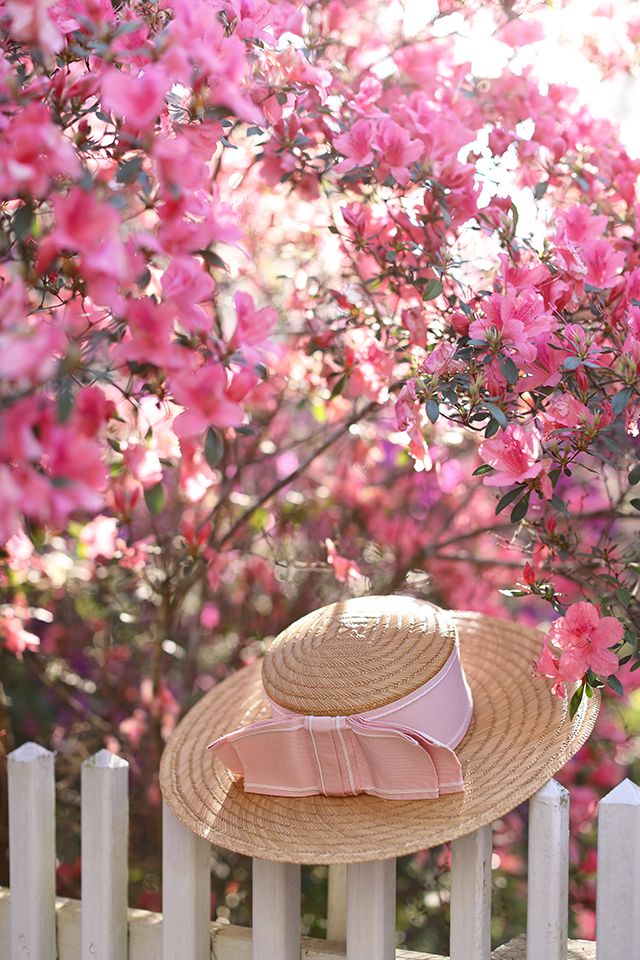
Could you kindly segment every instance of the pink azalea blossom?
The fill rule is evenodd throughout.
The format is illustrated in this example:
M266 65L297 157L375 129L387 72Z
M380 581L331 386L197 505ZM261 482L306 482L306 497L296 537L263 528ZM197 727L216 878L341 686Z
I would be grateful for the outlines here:
M162 66L147 66L142 74L137 75L113 68L105 72L102 78L102 102L105 109L125 118L127 126L137 131L146 131L154 124L163 107L165 95L170 85L170 81Z
M4 125L0 139L0 197L8 199L27 195L38 198L45 195L52 180L65 176L75 177L80 171L78 159L71 144L53 123L50 111L44 103L30 103Z
M374 145L381 155L378 170L380 179L384 180L390 172L399 185L405 185L409 179L409 165L417 160L424 152L424 145L418 140L412 140L406 130L390 119L386 119L379 123L376 139Z
M225 368L220 365L212 365L201 368L194 372L180 373L172 377L171 383L175 400L186 409L174 420L174 431L178 437L185 438L201 433L211 426L223 428L242 425L244 413L239 403L229 398L228 391L228 377Z
M52 0L7 0L3 7L10 18L9 32L13 39L33 44L51 56L61 51L64 46L64 41L51 16L49 9L52 5Z
M347 583L352 583L357 581L362 578L362 574L357 564L348 558L341 556L337 551L335 544L331 539L327 538L325 541L328 562L333 568L334 574L337 580Z
M619 273L625 262L625 254L621 251L616 252L610 242L604 239L589 241L582 245L582 254L586 267L585 282L598 289L607 289L614 286L620 278Z
M375 131L375 126L369 119L358 119L349 130L341 134L334 139L334 148L345 158L335 168L336 172L346 173L355 168L371 164L374 156L373 149L373 142Z
M530 290L519 293L510 289L503 295L496 293L486 298L482 303L483 316L474 320L469 327L469 335L473 338L487 340L491 346L500 347L511 355L516 362L531 362L535 360L537 351L536 340L551 331L554 325L553 317L546 311L543 299L536 291Z
M569 607L565 616L557 619L552 625L548 633L538 667L539 673L554 679L556 683L577 682L590 669L599 676L605 678L617 671L619 665L617 656L610 648L620 643L623 635L623 627L619 620L610 616L601 617L597 607L587 602L578 602ZM550 643L554 644L560 653L553 653Z
M264 307L259 310L255 309L254 301L250 295L243 292L237 292L233 299L237 318L235 330L230 342L231 348L242 349L248 347L253 348L264 346L267 339L276 324L277 318L276 311L270 307Z
M82 546L84 555L89 559L96 559L100 557L111 560L116 554L116 539L118 527L117 518L98 515L81 529L78 539Z
M36 650L40 644L39 638L31 632L25 629L23 621L21 617L8 614L4 614L0 619L0 639L2 642L2 646L17 657L21 658L23 653L27 650Z
M537 477L544 468L544 463L539 460L541 450L540 433L535 427L518 424L509 424L506 429L480 444L479 453L484 462L495 468L495 473L486 475L483 479L485 486L507 486Z

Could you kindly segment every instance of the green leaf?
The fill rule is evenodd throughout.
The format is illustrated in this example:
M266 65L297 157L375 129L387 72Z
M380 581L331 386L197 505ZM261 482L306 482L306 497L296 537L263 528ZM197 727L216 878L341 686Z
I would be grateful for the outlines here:
M340 376L336 382L333 387L330 395L330 399L342 394L348 382L348 373L345 373Z
M516 487L504 494L498 502L495 512L497 516L501 512L510 504L522 493L523 489L520 485Z
M576 690L571 698L569 709L570 718L573 719L581 704L585 690L584 684L581 684Z
M551 505L559 512L568 517L569 513L567 508L563 500L555 493L550 500Z
M430 422L435 424L439 417L440 412L438 403L433 399L429 399L426 404L426 410L428 418Z
M640 481L640 464L636 464L630 471L628 477L628 481L631 486L637 485Z
M475 470L473 471L472 476L482 476L491 473L495 472L495 468L487 464L483 464Z
M540 181L535 185L534 190L534 199L538 200L542 199L545 195L549 186L549 181Z
M583 362L581 358L574 356L570 356L565 359L563 363L563 368L570 371L576 370Z
M138 175L142 167L143 159L141 156L137 156L120 164L116 177L116 182L126 184L134 182Z
M163 510L165 498L164 491L161 481L152 487L145 489L144 494L144 498L149 511L153 516L157 516Z
M524 519L528 510L530 498L530 492L527 493L515 506L510 515L510 521L515 524Z
M211 250L208 249L199 251L208 267L216 267L222 269L227 269L225 261L216 253Z
M621 413L625 410L632 395L633 391L631 387L626 387L617 393L613 399L612 404L612 409L614 414L617 415Z
M630 504L635 510L640 511L640 499L636 498L630 500Z
M211 467L215 467L220 461L224 452L224 440L218 431L216 431L213 427L209 427L206 434L204 449L206 460Z
M485 402L485 406L502 429L507 428L508 422L506 415L499 407L494 404L489 402Z
M57 414L57 421L62 424L67 421L71 413L73 406L73 395L71 387L72 381L70 377L64 377L59 385L56 398Z
M492 417L489 421L486 428L484 434L486 440L494 436L500 429L500 425L497 420Z
M517 383L518 377L518 368L511 358L507 357L502 357L499 362L500 368L508 383L513 386Z
M619 679L613 674L607 678L607 684L617 695L624 696L624 691L622 685Z
M13 217L12 224L14 233L17 239L22 240L30 232L33 221L34 213L34 209L32 203L25 203L17 210Z
M636 670L640 669L640 659L634 663L630 669L630 672L634 672Z
M442 293L443 289L443 284L441 280L432 277L426 284L422 295L424 301L429 301L434 299Z

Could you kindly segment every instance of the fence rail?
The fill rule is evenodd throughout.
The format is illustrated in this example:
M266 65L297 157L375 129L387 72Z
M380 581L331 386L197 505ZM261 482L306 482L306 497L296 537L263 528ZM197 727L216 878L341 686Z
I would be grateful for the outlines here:
M81 783L82 901L55 899L55 835L54 754L30 742L9 754L10 891L0 890L0 958L12 960L301 960L434 960L428 955L395 948L395 860L330 867L327 928L331 941L300 938L300 866L255 860L253 864L253 928L210 922L210 845L187 830L165 806L163 818L163 914L127 909L128 763L103 750L83 763ZM552 780L531 799L529 807L529 865L527 938L490 953L492 829L486 826L452 843L450 960L557 960L594 956L592 945L567 945L569 806L568 792ZM640 788L626 780L603 799L599 814L599 857L597 890L598 960L629 960L640 956Z

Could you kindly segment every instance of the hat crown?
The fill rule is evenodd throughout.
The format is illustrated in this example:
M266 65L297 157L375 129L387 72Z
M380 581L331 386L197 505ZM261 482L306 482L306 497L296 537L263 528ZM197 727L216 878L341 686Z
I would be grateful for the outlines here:
M368 596L335 603L316 610L295 622L278 635L263 662L262 673L264 689L273 701L292 711L315 716L347 716L382 707L412 692L438 673L451 655L455 644L455 626L445 612L431 603L404 596Z

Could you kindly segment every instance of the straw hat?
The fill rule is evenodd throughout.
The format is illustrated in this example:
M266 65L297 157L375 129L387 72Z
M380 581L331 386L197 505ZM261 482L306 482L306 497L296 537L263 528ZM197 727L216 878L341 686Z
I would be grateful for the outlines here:
M528 798L564 765L590 735L598 712L599 698L585 699L573 719L569 718L568 701L553 696L548 682L534 675L532 664L540 653L541 635L537 630L474 613L443 611L429 603L408 597L362 597L324 607L302 618L279 635L262 662L245 667L211 690L183 719L169 741L161 762L160 781L164 799L180 821L195 833L226 849L268 860L311 864L356 862L404 855L460 837L502 816ZM426 800L390 800L366 794L354 796L271 796L245 792L243 784L207 746L214 739L271 716L271 703L301 715L345 717L380 708L410 694L439 674L458 641L461 662L473 699L473 712L467 732L455 751L462 767L465 791Z

